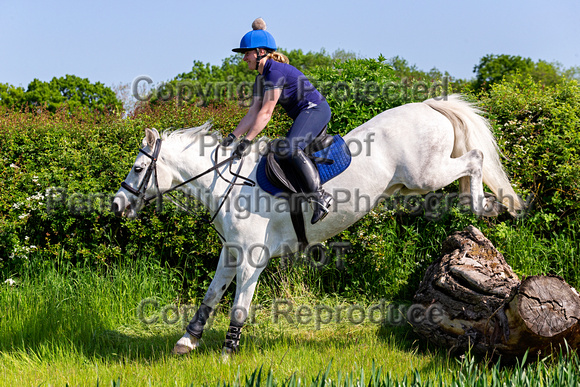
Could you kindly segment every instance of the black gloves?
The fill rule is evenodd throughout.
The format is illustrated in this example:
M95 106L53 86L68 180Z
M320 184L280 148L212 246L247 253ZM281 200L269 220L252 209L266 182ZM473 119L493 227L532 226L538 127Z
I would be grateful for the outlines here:
M233 154L239 158L242 158L248 151L251 144L251 141L250 141L246 139L242 139L235 149Z
M232 133L231 133L221 141L220 145L225 147L229 146L236 140L236 136Z
M236 147L233 153L236 157L241 158L246 154L252 142L244 138L239 143ZM220 145L226 147L231 145L237 138L233 133L231 133L221 141Z

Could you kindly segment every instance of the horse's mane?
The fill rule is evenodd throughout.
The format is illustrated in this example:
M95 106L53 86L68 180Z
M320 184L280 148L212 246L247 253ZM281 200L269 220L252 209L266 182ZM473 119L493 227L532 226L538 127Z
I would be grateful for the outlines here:
M212 130L212 123L209 121L202 125L197 127L186 128L174 130L164 130L161 135L161 140L173 141L177 141L182 143L186 146L198 141L205 136L213 138L213 141L207 141L205 144L218 143L222 140L223 136L217 131ZM259 153L263 152L269 139L266 137L261 137L256 140L253 147L251 147L251 153Z
M179 140L185 142L193 142L197 140L203 136L211 136L215 138L219 141L222 137L220 133L216 131L212 131L212 125L210 121L200 126L196 127L186 128L174 130L164 130L161 136L162 140Z

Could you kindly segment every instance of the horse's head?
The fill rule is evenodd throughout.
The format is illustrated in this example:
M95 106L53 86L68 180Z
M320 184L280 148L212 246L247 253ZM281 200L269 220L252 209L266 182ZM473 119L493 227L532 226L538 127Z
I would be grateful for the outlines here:
M143 141L143 146L140 150L133 166L114 198L112 204L112 211L118 216L125 216L133 218L149 201L157 196L164 188L170 184L170 179L163 166L161 150L162 141L157 129L146 129Z

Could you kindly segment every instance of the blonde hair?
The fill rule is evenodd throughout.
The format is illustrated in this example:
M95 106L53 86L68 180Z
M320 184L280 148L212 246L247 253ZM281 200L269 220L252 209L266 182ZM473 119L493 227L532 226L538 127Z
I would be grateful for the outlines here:
M268 59L272 59L275 61L282 63L289 64L289 60L288 57L283 54L276 51L266 54Z

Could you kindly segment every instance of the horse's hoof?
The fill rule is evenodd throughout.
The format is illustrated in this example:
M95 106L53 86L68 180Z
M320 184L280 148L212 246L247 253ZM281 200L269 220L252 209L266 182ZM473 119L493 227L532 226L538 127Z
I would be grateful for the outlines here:
M190 335L187 332L176 344L172 350L172 354L177 355L183 355L187 354L195 349L199 344L199 339Z
M486 192L483 201L480 205L481 208L474 210L474 213L479 216L488 217L495 217L503 213L508 210L508 207L498 201L496 197L492 194ZM465 197L460 198L460 204L466 206L470 198L467 196L463 196Z
M494 217L498 216L509 209L504 205L502 203L498 201L494 198L491 199L488 199L488 201L482 214L481 215L488 217Z
M194 349L185 345L176 344L173 349L172 352L173 355L184 355L189 353Z
M231 357L235 354L235 352L232 348L224 347L222 349L221 359L224 363L228 362Z

